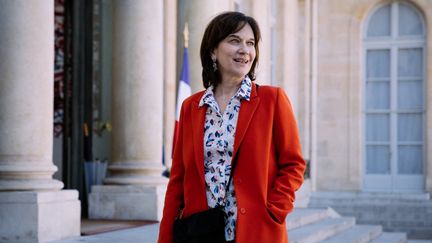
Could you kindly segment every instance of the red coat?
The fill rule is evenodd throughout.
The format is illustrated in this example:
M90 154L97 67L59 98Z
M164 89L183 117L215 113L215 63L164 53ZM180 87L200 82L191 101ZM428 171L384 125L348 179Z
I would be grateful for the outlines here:
M296 191L303 182L303 175L305 168L305 162L302 156L297 126L289 100L282 89L268 86L260 86L257 93L256 84L252 84L251 101L242 100L235 136L233 158L239 153L237 163L233 177L238 209L238 214L235 239L237 243L264 243L268 242L277 243L284 243L288 242L285 218L292 209ZM208 209L205 189L204 168L204 127L205 115L207 106L199 107L199 102L204 92L198 92L187 99L183 102L180 119L178 141L175 147L170 178L166 194L162 220L160 225L159 238L159 243L171 243L173 222L183 204L184 206L183 216L186 217L194 213Z

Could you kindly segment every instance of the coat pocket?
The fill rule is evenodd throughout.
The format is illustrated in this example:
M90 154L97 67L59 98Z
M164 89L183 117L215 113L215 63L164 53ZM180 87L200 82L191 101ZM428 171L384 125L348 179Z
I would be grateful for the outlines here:
M282 224L283 222L284 221L280 222L280 221L269 208L266 208L266 214L271 221L278 224Z

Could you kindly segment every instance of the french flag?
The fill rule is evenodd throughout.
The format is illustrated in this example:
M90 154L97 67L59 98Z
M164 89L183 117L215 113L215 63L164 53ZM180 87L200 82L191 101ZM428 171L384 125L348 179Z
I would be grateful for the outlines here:
M178 137L178 126L180 115L181 107L184 100L191 95L190 77L189 74L188 52L188 47L184 47L183 62L182 66L181 75L178 87L178 91L176 107L176 111L175 126L173 140L172 153L173 155L175 147Z

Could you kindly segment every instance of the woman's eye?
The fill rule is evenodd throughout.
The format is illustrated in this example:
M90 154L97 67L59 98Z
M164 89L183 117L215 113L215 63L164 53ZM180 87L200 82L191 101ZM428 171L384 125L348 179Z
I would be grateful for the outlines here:
M239 43L239 40L237 39L231 39L230 42L233 43Z
M251 46L254 46L256 44L253 42L248 42L247 44Z

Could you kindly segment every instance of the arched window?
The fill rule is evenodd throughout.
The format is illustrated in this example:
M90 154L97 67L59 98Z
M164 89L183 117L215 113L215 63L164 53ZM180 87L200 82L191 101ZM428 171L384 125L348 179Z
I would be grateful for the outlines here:
M393 1L392 3L378 7L371 14L367 20L364 36L364 55L365 59L364 80L364 165L364 191L421 191L424 187L424 138L425 131L424 127L425 99L424 84L425 78L425 25L421 14L415 7L403 1Z

